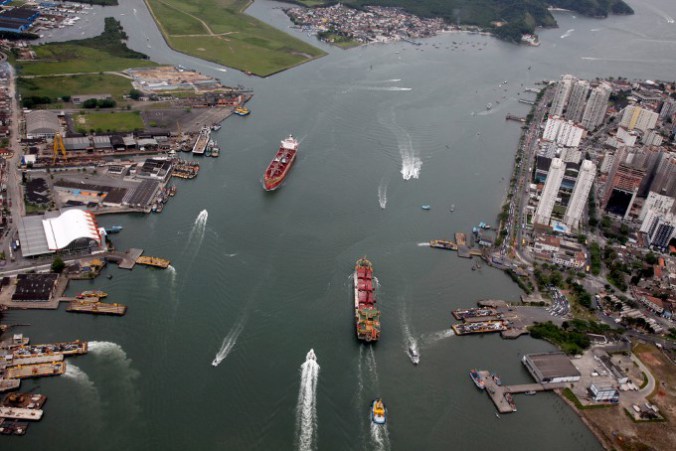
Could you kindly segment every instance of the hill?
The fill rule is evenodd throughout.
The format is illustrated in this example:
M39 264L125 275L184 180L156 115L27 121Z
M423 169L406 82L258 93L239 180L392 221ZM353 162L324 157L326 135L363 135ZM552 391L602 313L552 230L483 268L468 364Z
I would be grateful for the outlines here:
M423 17L440 17L450 23L479 26L493 31L497 37L509 41L518 42L523 33L533 33L536 27L557 27L556 21L549 11L548 6L567 9L591 17L603 18L611 14L633 14L633 10L622 0L341 0L343 4L357 8L368 6L383 6L400 7L413 14ZM301 0L291 2L315 6L337 3L331 0L323 1L311 0L311 2ZM501 26L495 26L499 22L507 22Z

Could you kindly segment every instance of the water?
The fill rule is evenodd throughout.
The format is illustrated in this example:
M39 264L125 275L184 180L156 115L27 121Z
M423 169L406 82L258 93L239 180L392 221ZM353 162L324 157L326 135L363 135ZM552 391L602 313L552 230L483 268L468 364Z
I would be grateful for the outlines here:
M37 342L83 339L100 342L89 355L67 359L85 374L26 382L23 387L49 395L45 418L20 440L3 441L3 449L107 450L128 449L270 450L298 448L299 366L311 347L322 361L313 396L312 448L319 449L498 449L509 451L538 448L545 442L551 450L598 450L599 444L568 407L553 394L517 397L518 413L497 419L487 396L475 390L467 374L472 367L494 370L511 384L531 381L519 360L524 353L553 349L547 343L526 338L506 342L497 337L454 337L449 330L452 308L472 305L480 298L518 299L519 290L503 273L489 269L471 272L471 263L450 253L428 248L426 242L494 220L506 188L520 129L503 118L506 113L527 114L527 107L516 102L527 86L571 72L586 78L608 75L673 80L676 27L663 16L676 17L676 5L668 0L635 3L636 16L596 20L559 14L560 29L542 31L540 48L517 47L478 35L448 34L425 41L420 47L402 43L344 50L332 49L327 57L264 80L246 75L168 50L140 0L127 0L121 7L98 9L97 19L115 14L130 36L129 45L159 61L195 68L232 85L240 83L255 89L250 118L230 118L215 135L223 150L220 159L203 159L198 179L178 182L179 193L160 215L101 218L102 225L121 224L125 230L112 238L118 248L143 247L148 254L171 258L173 270L107 268L99 280L73 283L69 293L100 288L130 308L125 318L72 315L62 311L11 312L11 322L33 324L20 330ZM348 278L357 257L368 255L378 278L383 330L381 342L372 348L355 343ZM282 189L272 195L262 191L259 178L281 140L290 133L303 138L297 163ZM251 13L285 30L290 24L276 3L257 1ZM389 409L388 428L372 431L368 411L371 400L382 396ZM244 317L246 322L217 368L208 364L229 344L223 340ZM402 348L409 338L404 323L420 348L421 364L413 366ZM419 209L422 203L434 206L428 213ZM299 39L316 42L299 32Z

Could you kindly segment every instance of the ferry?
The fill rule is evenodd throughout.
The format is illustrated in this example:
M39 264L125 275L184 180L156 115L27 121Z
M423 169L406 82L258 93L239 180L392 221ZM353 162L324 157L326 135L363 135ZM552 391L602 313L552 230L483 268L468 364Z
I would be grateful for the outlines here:
M233 113L239 116L247 116L250 114L250 110L246 107L242 106L239 106L234 109Z
M432 240L429 242L429 246L435 248L450 250L457 250L457 246L454 242L447 240Z
M280 147L275 156L266 169L264 175L263 183L265 191L273 191L277 189L286 177L294 162L297 152L299 143L291 134L289 137L281 141Z
M371 419L374 424L382 425L386 423L386 409L382 399L378 398L379 399L374 400L372 404L370 413Z
M485 390L485 383L482 377L476 369L472 369L470 372L470 376L473 381L477 387L481 390Z
M355 270L353 275L354 289L354 303L356 332L358 340L368 342L379 341L381 329L380 324L380 312L376 306L375 290L372 263L364 257L356 261Z

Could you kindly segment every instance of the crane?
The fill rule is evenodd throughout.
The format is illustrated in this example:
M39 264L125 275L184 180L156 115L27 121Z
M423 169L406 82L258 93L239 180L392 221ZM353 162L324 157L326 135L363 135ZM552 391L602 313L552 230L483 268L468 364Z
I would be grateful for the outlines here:
M63 139L60 133L56 133L54 137L53 144L53 160L52 164L55 164L58 157L59 152L61 153L64 161L67 160L67 155L63 140Z

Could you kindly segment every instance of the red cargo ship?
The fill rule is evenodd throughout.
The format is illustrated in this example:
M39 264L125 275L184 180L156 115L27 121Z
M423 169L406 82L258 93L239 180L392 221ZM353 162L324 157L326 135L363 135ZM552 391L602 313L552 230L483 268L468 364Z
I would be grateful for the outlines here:
M299 143L291 134L289 137L281 141L281 145L275 156L268 166L264 175L263 183L265 191L274 191L279 187L287 175L295 159Z
M356 261L355 271L353 275L354 289L354 300L355 318L357 338L367 342L378 341L380 337L380 312L376 306L374 278L373 275L373 268L371 262L364 257Z

